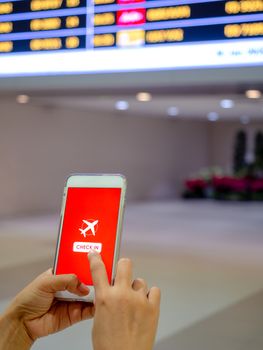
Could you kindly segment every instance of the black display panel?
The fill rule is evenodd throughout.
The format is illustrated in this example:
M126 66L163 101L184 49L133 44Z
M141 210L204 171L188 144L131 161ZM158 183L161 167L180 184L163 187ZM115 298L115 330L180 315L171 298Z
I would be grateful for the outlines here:
M239 65L259 65L263 63L263 0L223 1L207 1L135 0L24 0L6 1L0 0L0 76L40 74L109 72L143 70L174 69L192 67L207 67Z

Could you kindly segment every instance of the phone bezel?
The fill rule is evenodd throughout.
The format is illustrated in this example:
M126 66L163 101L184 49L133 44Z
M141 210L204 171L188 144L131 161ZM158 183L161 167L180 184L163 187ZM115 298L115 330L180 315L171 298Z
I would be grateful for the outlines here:
M121 174L84 174L72 174L67 178L64 190L60 216L60 220L57 241L54 261L53 268L53 274L56 274L57 263L58 261L60 243L64 217L65 208L67 197L67 192L68 188L74 187L81 188L121 188L121 195L119 208L117 228L113 262L111 280L111 284L113 283L116 272L116 267L119 256L121 239L122 233L123 222L123 218L125 202L125 198L127 183L125 176ZM71 293L64 291L56 293L56 296L58 299L75 301L83 301L92 302L94 297L94 290L93 286L88 285L91 291L87 297L80 297Z

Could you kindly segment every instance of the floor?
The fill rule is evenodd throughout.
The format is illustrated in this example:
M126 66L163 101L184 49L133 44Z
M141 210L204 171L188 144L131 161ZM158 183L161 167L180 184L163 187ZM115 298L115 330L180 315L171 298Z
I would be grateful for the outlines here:
M122 246L122 255L131 257L134 262L135 276L146 278L150 285L160 285L162 292L161 314L155 350L199 350L218 349L239 350L243 349L258 350L263 348L263 203L234 203L187 201L162 202L129 204L126 210ZM4 220L0 221L0 311L2 311L15 293L39 273L52 265L58 224L58 216L43 216L39 217ZM63 350L91 348L90 334L91 322L87 321L63 332L38 341L34 346L35 350L53 349L63 346Z

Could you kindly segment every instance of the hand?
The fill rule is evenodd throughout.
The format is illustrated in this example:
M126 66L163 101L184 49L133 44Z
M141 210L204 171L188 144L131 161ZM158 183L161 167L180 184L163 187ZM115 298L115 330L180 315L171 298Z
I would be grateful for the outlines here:
M94 350L152 350L158 323L160 302L160 290L156 287L152 287L149 291L145 281L139 278L132 283L132 267L130 259L119 259L115 281L113 286L109 285L105 267L98 253L93 252L89 254L90 265L95 291L95 309L93 329L92 334Z
M72 274L64 275L53 275L51 269L42 274L18 294L10 306L5 313L6 317L17 318L23 323L23 327L28 336L33 342L38 338L60 331L80 321L93 317L94 311L94 306L83 302L70 302L55 300L55 292L62 291L66 290L79 296L83 296L89 294L89 289L78 280L77 276Z

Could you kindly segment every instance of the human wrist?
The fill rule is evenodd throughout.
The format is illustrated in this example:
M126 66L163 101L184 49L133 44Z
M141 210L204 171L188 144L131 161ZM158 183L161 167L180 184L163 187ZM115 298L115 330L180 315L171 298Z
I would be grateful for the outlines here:
M29 350L33 344L33 341L27 331L23 321L16 313L14 310L8 310L2 315L0 315L0 331L1 335L0 340L0 350Z

